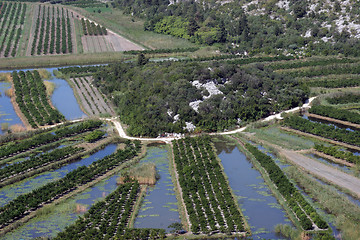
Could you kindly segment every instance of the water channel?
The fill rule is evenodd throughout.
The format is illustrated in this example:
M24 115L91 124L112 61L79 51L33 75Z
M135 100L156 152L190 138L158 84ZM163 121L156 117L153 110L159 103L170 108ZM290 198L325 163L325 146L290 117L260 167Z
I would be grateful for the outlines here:
M264 181L261 175L253 166L253 165L239 149L234 145L229 145L223 142L217 142L215 145L218 151L218 156L221 160L225 173L228 178L230 186L237 197L238 202L251 228L253 239L281 239L281 237L274 232L274 229L277 224L288 224L292 225L285 212Z
M28 193L35 189L40 187L46 184L57 180L65 176L69 172L81 166L88 166L93 162L98 160L116 151L116 144L111 144L102 149L95 153L90 156L84 158L79 161L68 164L60 168L55 170L42 173L38 175L10 185L4 187L0 189L0 207L6 204L20 195Z
M174 191L174 187L169 170L169 158L167 148L158 146L148 148L146 157L138 164L142 164L150 162L155 163L157 171L160 177L154 186L148 187L147 193L135 222L134 227L137 228L160 228L170 230L168 227L171 223L180 222L180 220L177 205L177 200Z

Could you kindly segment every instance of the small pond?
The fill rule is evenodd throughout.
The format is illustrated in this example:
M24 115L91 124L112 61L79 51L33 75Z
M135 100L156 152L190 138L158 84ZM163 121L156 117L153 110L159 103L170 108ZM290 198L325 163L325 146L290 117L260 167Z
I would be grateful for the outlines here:
M171 223L180 222L180 220L177 205L177 200L175 196L174 187L169 170L169 163L168 152L165 147L149 147L146 155L139 164L143 164L149 162L155 163L157 171L160 177L154 186L148 188L147 193L143 201L143 203L134 224L134 228L160 228L170 230L168 227Z

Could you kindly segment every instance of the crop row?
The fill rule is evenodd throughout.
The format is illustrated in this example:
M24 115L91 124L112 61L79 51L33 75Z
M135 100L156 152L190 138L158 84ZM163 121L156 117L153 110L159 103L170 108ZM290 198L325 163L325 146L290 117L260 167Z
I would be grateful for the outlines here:
M90 208L88 212L84 214L84 216L80 218L72 225L66 228L64 232L58 234L56 239L85 239L90 238L109 239L113 239L115 235L123 234L129 220L133 206L138 196L140 189L138 181L126 183L121 185L113 192L102 201L98 202Z
M57 8L48 6L39 6L38 12L38 17L36 23L34 37L32 44L31 56L35 54L35 52L39 55L48 53L52 54L56 52L57 54L64 53L70 53L73 51L72 38L72 31L69 14L68 10L63 8Z
M81 21L84 35L96 35L94 36L103 35L107 35L107 30L106 28L96 24L93 22L91 22L87 19L82 18Z
M356 77L350 78L345 78L330 80L327 79L323 80L318 80L310 81L306 82L306 85L310 87L314 87L333 88L337 88L352 87L356 87L360 86L360 79L357 75Z
M182 59L178 61L189 62L206 61L219 60L227 60L230 62L228 63L237 64L248 64L258 62L270 62L287 60L291 60L295 59L294 57L281 55L273 57L256 57L246 58L240 57L236 55L216 55L218 56L194 58Z
M58 69L61 73L73 76L81 75L85 74L88 75L94 73L95 73L100 70L104 66L85 66L83 67L70 67L60 68Z
M360 103L360 94L346 94L341 96L329 98L325 99L331 104L341 104L356 103Z
M305 67L312 66L323 66L336 63L353 63L358 62L358 60L345 58L331 58L327 59L318 59L300 60L290 61L286 62L274 63L270 65L273 70L286 69L292 69Z
M78 134L98 128L102 125L102 122L98 120L90 120L78 123L55 130L55 132L47 132L40 134L34 136L23 140L14 141L4 145L0 146L0 160L6 157L10 157L14 155L25 151L29 149L35 148L46 144L54 142L66 137L72 136Z
M182 190L182 194L191 225L191 231L194 233L209 233L215 231L219 231L225 233L238 232L244 232L243 220L231 192L218 161L211 146L209 137L203 137L201 138L188 138L181 140L173 140L174 152L174 157L180 185Z
M12 75L16 96L16 101L20 108L20 109L27 119L30 125L35 128L39 125L58 123L66 119L58 110L51 107L46 92L46 88L40 76L39 72L35 70L32 74L30 71L25 72L21 71L18 74L15 70Z
M332 156L336 158L342 159L346 161L351 163L356 164L360 163L360 156L358 156L351 152L347 151L340 150L339 148L332 146L327 146L320 144L315 144L314 148L318 151L328 155Z
M360 64L358 63L347 63L343 64L333 64L322 66L313 66L304 68L296 69L283 70L281 73L291 77L312 77L329 75L334 74L334 75L351 74L359 74L360 72Z
M10 165L0 169L0 181L4 181L6 179L16 175L42 167L50 163L64 159L74 154L84 150L83 148L69 146L64 148L54 150L48 153L45 153L35 157L31 157L24 161Z
M285 118L283 123L287 126L294 129L319 136L346 143L355 145L360 147L360 131L349 131L344 129L340 129L333 126L321 123L311 121L298 116L291 116Z
M359 124L360 124L360 114L355 112L353 112L346 110L333 107L332 106L316 105L309 109L309 113L311 113L323 116L337 119L354 123Z
M286 200L287 203L294 213L300 222L303 229L306 230L313 230L313 223L321 229L327 229L328 225L319 215L316 211L304 198L289 180L282 171L272 158L259 150L254 146L248 143L244 146L251 152L257 160L266 171L270 178L272 182L276 185L277 189Z
M50 202L77 188L77 187L87 183L104 174L117 166L134 157L137 153L136 149L133 145L129 145L123 150L119 150L115 153L107 156L94 162L88 166L82 166L66 174L64 178L58 180L47 184L27 194L21 195L2 207L0 207L0 229L16 220L21 218L45 204Z
M0 33L5 29L4 36L2 40L0 48L0 53L5 49L4 53L4 57L8 57L10 53L13 58L16 54L18 43L20 39L22 31L22 26L24 23L26 8L27 5L25 3L21 3L15 4L9 3L7 8L4 14L4 18L2 22L2 27ZM4 27L7 22L7 28Z

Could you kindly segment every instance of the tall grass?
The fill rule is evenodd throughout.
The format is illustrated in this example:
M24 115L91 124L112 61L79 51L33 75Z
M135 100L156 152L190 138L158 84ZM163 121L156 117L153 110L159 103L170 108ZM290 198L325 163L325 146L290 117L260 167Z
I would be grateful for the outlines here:
M356 239L360 239L360 207L355 204L349 200L346 196L340 194L327 185L323 185L312 178L307 174L295 167L289 167L284 169L284 170L288 176L296 181L298 185L302 187L309 196L317 201L325 211L335 216L335 224L337 228L341 230L342 238L351 240Z
M127 177L138 180L140 184L155 185L157 178L158 178L156 172L156 167L154 163L146 163L132 168L123 174L122 175L117 181L118 184L123 184Z

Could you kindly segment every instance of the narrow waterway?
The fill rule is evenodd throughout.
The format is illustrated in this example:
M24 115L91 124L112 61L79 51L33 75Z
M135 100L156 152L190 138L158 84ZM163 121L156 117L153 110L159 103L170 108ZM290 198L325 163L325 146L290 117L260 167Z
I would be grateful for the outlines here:
M175 196L174 187L169 170L169 160L167 148L158 146L159 147L152 147L148 148L147 155L143 158L139 164L149 163L147 162L155 163L157 172L161 178L156 182L155 186L148 187L147 193L135 222L134 227L137 228L161 228L169 231L168 225L180 221L177 205L177 200Z
M106 179L101 181L95 185L57 205L47 211L47 213L33 219L32 219L24 225L14 231L9 233L2 238L8 240L31 239L41 237L54 237L68 226L74 223L78 217L83 215L93 204L104 199L109 194L114 191L117 187L116 181L120 174L116 174Z
M10 126L15 125L19 125L24 127L21 120L16 113L11 102L11 100L9 96L7 96L6 91L11 88L11 84L7 82L1 82L0 80L0 134L3 134L7 132L7 129L10 129Z
M285 212L275 197L274 197L258 171L254 169L253 165L239 149L234 145L227 145L221 141L215 144L218 151L218 156L221 160L225 173L228 178L230 186L235 194L238 198L238 203L247 219L248 222L251 227L252 235L253 239L283 239L273 231L277 224L288 224L292 225Z
M68 164L58 169L51 171L45 172L33 177L25 179L24 180L7 186L0 189L0 206L3 206L20 195L28 193L35 189L40 187L46 184L57 180L65 176L69 172L81 166L88 166L93 162L98 160L116 151L116 144L110 144L103 149L89 156L84 158L79 161Z

